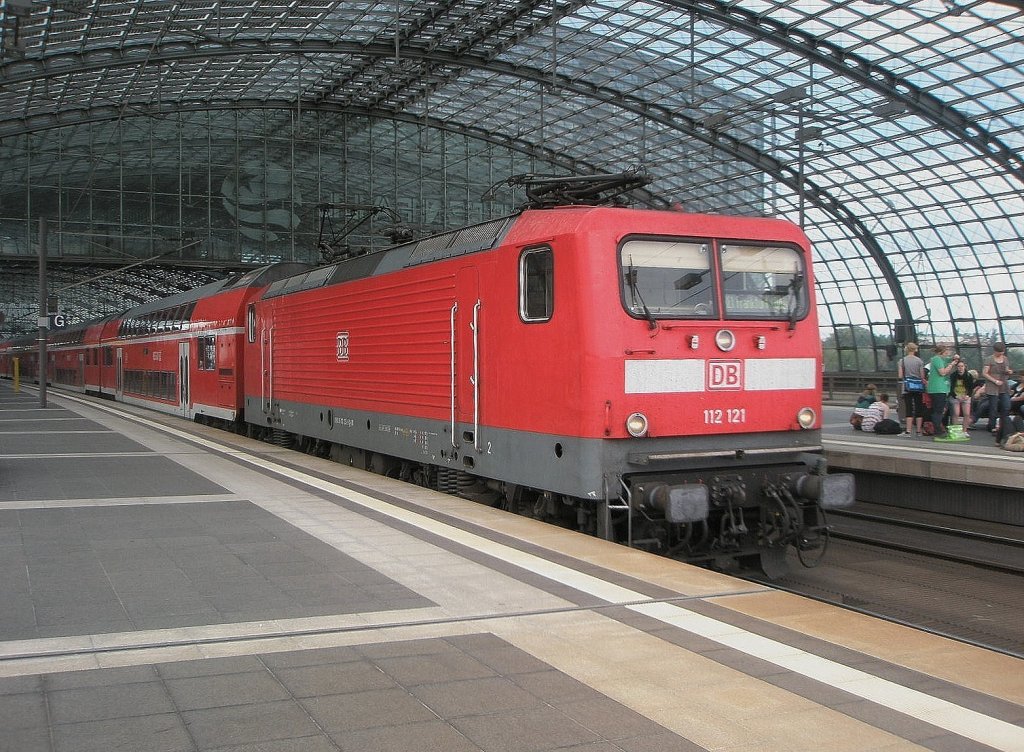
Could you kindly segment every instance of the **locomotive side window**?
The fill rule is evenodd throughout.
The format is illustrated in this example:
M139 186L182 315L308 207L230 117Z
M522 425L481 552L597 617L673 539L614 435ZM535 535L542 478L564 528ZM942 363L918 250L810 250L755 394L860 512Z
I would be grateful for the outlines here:
M247 341L250 343L255 343L256 339L256 324L257 322L255 308L255 304L250 304L247 309Z
M212 371L216 369L216 340L215 336L201 336L197 338L197 366L198 370Z
M641 318L668 317L706 318L716 315L714 288L714 277L711 266L710 244L706 242L645 238L627 240L621 247L620 261L622 270L624 302L630 314Z
M794 322L808 314L808 298L806 289L803 257L797 248L786 246L759 246L726 243L720 247L725 313L728 318L758 318L787 319Z
M520 314L523 321L534 322L551 320L553 310L553 253L550 247L525 251L520 259Z

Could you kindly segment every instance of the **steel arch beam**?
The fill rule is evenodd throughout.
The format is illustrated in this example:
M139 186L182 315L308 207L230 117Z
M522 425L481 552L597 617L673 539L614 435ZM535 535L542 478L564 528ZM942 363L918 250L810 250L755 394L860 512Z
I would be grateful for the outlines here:
M971 145L981 157L994 160L1024 184L1024 156L969 118L909 81L863 57L794 26L720 0L659 0L662 4L741 31L755 38L763 39L840 75L848 77L863 87L900 104L909 112L935 124ZM203 39L196 41L176 41L163 44L100 48L74 53L59 52L38 58L10 61L0 66L0 86L55 76L87 72L128 65L160 65L175 61L238 54L272 55L287 54L347 53L354 56L389 57L396 53L390 45L364 45L353 42L322 40L256 39L239 42ZM444 54L418 47L406 40L400 48L401 55L439 64L472 67L485 58L456 54Z
M860 85L904 106L907 111L935 124L972 146L982 158L995 160L1019 181L1024 184L1024 156L974 121L914 84L865 58L794 26L721 0L659 0L664 4L690 13L707 21L714 21L776 45L842 76L848 77Z

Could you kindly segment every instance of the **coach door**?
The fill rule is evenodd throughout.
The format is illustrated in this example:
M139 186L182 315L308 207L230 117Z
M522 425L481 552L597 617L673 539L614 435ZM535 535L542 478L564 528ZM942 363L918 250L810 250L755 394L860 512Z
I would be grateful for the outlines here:
M476 269L466 268L459 271L456 280L456 298L451 311L452 357L452 442L454 447L460 448L467 466L472 467L471 450L480 451L481 439L479 434L480 418L480 330L482 304L479 295L478 275Z
M190 348L190 344L187 340L179 343L179 392L180 412L185 417L190 417L190 360L189 356Z
M123 362L123 349L119 347L116 351L115 392L115 398L120 401L123 396L124 383Z

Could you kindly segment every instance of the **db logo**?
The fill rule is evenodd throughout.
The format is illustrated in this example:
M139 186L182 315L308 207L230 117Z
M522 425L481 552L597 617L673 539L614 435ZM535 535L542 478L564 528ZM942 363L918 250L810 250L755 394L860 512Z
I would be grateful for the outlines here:
M742 361L734 360L712 360L708 362L707 380L708 390L742 390L743 378L743 368Z

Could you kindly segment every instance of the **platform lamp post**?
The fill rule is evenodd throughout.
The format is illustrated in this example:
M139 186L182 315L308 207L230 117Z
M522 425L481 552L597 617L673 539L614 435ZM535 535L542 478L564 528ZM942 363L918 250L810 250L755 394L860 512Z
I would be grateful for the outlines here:
M796 127L792 146L788 144L779 148L791 155L793 146L796 151L796 184L798 203L798 223L802 230L806 224L806 178L808 154L807 143L824 139L826 129L820 124L833 125L857 124L858 120L848 117L836 117L817 112L803 103L810 96L805 86L790 86L759 100L721 110L702 119L699 124L710 130L717 131L727 124L733 123L738 116L746 114L772 112L788 118L796 117ZM905 112L905 106L899 102L889 101L871 108L871 114L883 118L895 116ZM777 105L791 106L776 110Z
M794 105L808 98L807 88L803 86L791 86L782 89L760 100L724 109L703 118L700 122L705 128L714 131L729 123L739 114L774 112L775 105ZM798 151L797 178L799 226L803 229L805 222L805 210L804 169L805 157L804 142L821 137L823 130L817 126L805 127L804 120L808 110L801 104L796 107L798 121L796 138Z
M797 117L798 121L796 134L798 167L798 224L802 230L805 226L805 174L806 146L807 142L820 139L824 133L824 129L819 126L805 126L806 109L801 105L797 109Z
M47 337L49 325L47 285L46 276L47 238L48 231L47 222L45 217L41 217L39 221L39 236L38 253L39 297L38 332L38 353L39 399L41 408L46 408L47 404Z

